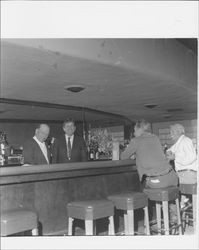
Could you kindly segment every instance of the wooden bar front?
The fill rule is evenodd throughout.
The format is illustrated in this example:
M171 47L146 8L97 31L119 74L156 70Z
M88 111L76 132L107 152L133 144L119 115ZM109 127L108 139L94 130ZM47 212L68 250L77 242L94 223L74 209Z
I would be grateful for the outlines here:
M0 167L0 175L1 211L9 209L22 207L35 209L39 215L39 220L42 227L42 235L55 235L63 232L67 233L67 213L66 206L68 202L77 200L96 199L106 198L108 195L120 192L138 190L140 189L140 184L134 161L132 160L125 160L121 161L109 161L89 162L64 164L42 165L32 166L26 167L22 166L16 167Z

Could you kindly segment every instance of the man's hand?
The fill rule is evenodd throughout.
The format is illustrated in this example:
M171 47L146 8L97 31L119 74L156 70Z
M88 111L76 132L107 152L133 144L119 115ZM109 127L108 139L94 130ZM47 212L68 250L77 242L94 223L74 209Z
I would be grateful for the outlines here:
M166 150L166 158L169 160L174 160L175 158L175 154L168 150L167 152Z

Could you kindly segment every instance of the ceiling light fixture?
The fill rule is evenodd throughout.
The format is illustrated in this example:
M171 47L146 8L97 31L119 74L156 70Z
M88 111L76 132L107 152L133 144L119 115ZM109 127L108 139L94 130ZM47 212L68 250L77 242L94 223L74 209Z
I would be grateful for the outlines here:
M80 92L86 88L82 85L67 85L69 86L65 86L64 89L71 92L76 93Z
M157 104L146 104L143 106L149 109L152 109L158 106Z

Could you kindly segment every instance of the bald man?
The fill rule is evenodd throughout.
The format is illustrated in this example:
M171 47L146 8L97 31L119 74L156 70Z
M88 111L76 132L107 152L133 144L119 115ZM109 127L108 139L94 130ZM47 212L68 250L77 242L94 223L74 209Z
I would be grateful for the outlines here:
M24 160L24 164L36 165L45 164L49 164L50 162L50 153L47 146L46 145L46 139L47 139L50 132L50 129L48 125L46 124L39 124L35 130L35 134L34 137L27 141L23 146L23 152Z

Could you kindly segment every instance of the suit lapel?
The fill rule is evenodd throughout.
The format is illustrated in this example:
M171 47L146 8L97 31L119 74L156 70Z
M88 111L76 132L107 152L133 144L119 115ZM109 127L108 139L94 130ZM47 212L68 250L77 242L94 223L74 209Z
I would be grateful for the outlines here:
M47 164L48 163L40 147L38 143L33 139L34 142L37 148L38 154L39 152L38 158L42 158L41 159L43 163L43 161ZM48 152L48 148L46 145L47 149L47 154ZM39 156L40 154L40 157ZM48 158L49 160L49 157Z
M71 155L72 156L76 149L77 144L76 140L77 142L77 138L74 134L73 142L72 146Z

